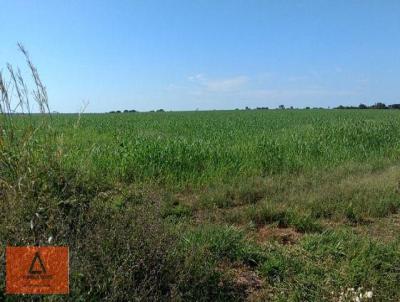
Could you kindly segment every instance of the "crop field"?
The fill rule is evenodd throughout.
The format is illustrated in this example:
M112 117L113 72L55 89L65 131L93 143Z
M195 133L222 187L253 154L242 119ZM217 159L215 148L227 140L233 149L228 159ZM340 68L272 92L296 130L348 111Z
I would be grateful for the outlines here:
M0 234L1 254L6 245L67 245L70 250L70 296L44 296L45 301L71 300L76 301L127 301L357 301L400 301L400 110L329 110L251 110L102 114L0 115ZM17 297L4 295L4 281L0 289L0 300L16 301ZM1 270L0 281L5 278Z

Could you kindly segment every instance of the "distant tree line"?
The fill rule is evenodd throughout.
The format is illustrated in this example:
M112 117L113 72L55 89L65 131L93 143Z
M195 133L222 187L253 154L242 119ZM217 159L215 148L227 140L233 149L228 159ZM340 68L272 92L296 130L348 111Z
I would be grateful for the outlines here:
M119 111L121 110L117 110L115 111L111 111L108 113L134 113L138 111L135 110L127 110Z
M400 104L395 104L385 105L387 104L380 102L378 102L374 104L369 106L364 104L361 104L357 106L348 106L340 105L336 107L333 108L336 109L400 109ZM119 111L121 110L117 110L115 111L111 111L108 113L132 113L139 112L136 110L127 110ZM268 110L271 108L267 107L257 107L253 109L247 106L243 109L248 110ZM296 109L300 109L302 108L296 108L292 106L288 107L285 107L285 105L279 105L277 109L283 110L287 109L291 110ZM322 107L310 107L308 106L303 108L304 109L330 109L330 107L326 108ZM155 110L151 110L150 112L165 112L165 110L163 109L159 109ZM237 110L241 110L238 108L234 109ZM198 109L195 110L198 111Z
M395 104L385 105L387 104L380 102L378 102L374 104L369 106L364 104L360 104L359 106L345 106L341 105L333 109L400 109L400 104ZM292 106L288 107L286 107L282 104L277 107L277 109L283 110L292 109L290 110L296 109L300 109L302 108L296 108ZM257 107L253 109L247 106L246 105L245 110L267 110L270 108L268 107ZM304 109L330 109L330 107L326 108L322 107L310 107L308 106L303 108ZM235 109L238 110L240 109Z
M120 111L122 110L115 110L117 111L112 111L108 112L111 114L126 113L135 113L139 111L135 110L126 110ZM158 109L156 110L152 110L148 112L165 112L165 110L163 109Z
M364 105L366 104L361 104L358 106L345 106L341 105L335 108L336 109L400 109L400 104L395 104L385 105L387 104L380 102L378 102L370 106Z

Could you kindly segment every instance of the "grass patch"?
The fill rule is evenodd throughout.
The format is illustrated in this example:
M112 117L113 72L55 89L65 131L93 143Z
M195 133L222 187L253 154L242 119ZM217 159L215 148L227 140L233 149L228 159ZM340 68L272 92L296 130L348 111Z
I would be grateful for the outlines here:
M282 207L282 205L266 201L260 204L246 207L230 213L226 214L226 220L232 223L251 223L258 227L270 224L274 224L279 228L293 227L298 231L303 233L310 232L318 232L322 230L322 226L308 214L303 214L300 212Z
M251 179L232 184L222 184L217 187L210 187L206 192L201 194L200 204L204 208L229 208L242 205L255 204L263 199L267 193L267 188L265 185L265 181L260 178Z
M184 245L189 248L195 246L199 246L209 250L212 257L219 261L225 260L234 261L242 261L242 262L253 266L258 264L263 258L263 254L261 250L257 245L246 240L244 232L232 226L206 225L188 232L184 237L183 240Z
M348 299L356 298L349 293L352 288L363 288L358 291L364 294L368 291L372 291L375 300L395 301L398 294L396 282L400 276L399 267L400 263L399 242L395 242L387 245L354 234L350 231L344 229L336 231L326 231L320 234L305 235L299 246L288 248L277 245L270 247L266 261L259 268L260 273L269 281L270 289L276 293L275 300L304 301L320 301L331 300L336 301L347 295Z

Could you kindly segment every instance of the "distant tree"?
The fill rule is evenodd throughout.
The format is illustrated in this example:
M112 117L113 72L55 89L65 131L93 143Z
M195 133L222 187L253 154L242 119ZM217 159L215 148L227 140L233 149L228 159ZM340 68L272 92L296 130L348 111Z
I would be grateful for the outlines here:
M372 107L372 108L377 109L387 109L387 107L384 103L380 102L375 103Z
M130 111L125 109L125 110L122 112L127 113Z
M400 109L400 104L392 104L388 106L390 109Z
M357 107L360 109L368 109L368 106L364 104L361 104Z
M157 112L165 112L164 109L158 109Z
M251 107L250 109L247 105L245 108L245 110L251 110Z
M290 109L293 110L295 108L292 106L290 106Z
M308 106L306 107L304 108L308 110L311 108Z
M122 113L120 112L122 111L118 110L114 113Z
M283 105L279 105L279 107L277 108L281 109L285 109L285 106Z

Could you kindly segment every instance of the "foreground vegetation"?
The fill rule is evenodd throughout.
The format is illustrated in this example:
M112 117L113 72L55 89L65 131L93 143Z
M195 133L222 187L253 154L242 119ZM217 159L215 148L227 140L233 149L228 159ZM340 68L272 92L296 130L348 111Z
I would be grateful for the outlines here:
M165 300L180 301L357 301L400 301L400 215L400 112L388 110L289 110L163 113L60 115L49 116L46 112L47 97L43 86L38 85L36 94L42 115L14 115L3 105L0 120L0 258L4 262L5 245L68 245L70 249L70 274L71 292L69 296L45 296L43 300L99 301ZM4 291L4 270L0 270L0 300L19 301L21 296L7 296ZM1 105L9 103L3 85ZM27 295L26 300L38 299Z

